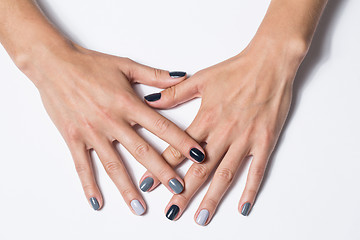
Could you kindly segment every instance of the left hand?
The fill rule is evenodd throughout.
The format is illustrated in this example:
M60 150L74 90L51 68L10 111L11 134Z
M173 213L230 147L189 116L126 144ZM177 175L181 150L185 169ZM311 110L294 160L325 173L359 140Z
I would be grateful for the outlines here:
M182 82L161 92L161 97L158 101L146 102L151 106L157 108L170 108L196 97L202 97L201 107L196 117L186 131L190 136L199 142L206 142L207 160L202 164L193 164L188 171L184 179L186 188L181 194L173 196L165 210L166 216L171 220L175 220L180 217L192 197L216 167L215 174L208 190L195 215L196 222L201 225L208 224L224 194L232 182L235 175L244 158L252 156L252 162L249 170L245 189L241 197L238 207L239 212L246 216L253 205L258 191L263 178L267 163L279 136L290 107L292 92L292 84L297 70L305 54L301 44L289 44L269 45L266 39L261 40L256 39L240 54L228 60L199 72ZM163 152L163 156L174 168L186 158L177 150L170 146ZM141 180L150 177L154 179L154 184L150 191L160 183L150 172L146 172Z

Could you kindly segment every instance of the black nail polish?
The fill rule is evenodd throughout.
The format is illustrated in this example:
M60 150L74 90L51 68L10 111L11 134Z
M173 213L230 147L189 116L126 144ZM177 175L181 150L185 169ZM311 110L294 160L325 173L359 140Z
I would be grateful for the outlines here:
M241 211L241 214L245 216L248 216L251 205L251 204L247 202L247 203L244 204Z
M98 210L100 207L98 200L96 198L92 197L91 199L90 197L90 201L92 206L94 210Z
M146 101L153 102L159 100L161 97L161 93L153 93L155 94L151 94L144 97Z
M199 163L203 161L205 156L204 155L200 150L196 148L192 148L190 151L190 155L195 161L199 162Z
M166 217L170 220L174 220L179 212L180 209L179 208L177 205L172 205L169 209L166 214Z
M173 72L169 72L170 77L174 78L178 78L183 77L186 75L186 72L179 71L175 71Z

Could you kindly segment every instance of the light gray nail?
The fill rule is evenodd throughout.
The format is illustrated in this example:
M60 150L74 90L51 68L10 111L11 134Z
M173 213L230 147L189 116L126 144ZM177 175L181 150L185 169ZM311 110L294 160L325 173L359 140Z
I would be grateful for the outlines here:
M204 209L202 210L201 210L197 217L196 222L200 225L204 226L209 216L209 211L205 209Z
M140 185L140 189L144 192L148 191L153 185L154 181L153 178L149 177L146 178L142 181Z
M141 203L137 200L132 200L131 202L131 206L134 211L137 215L142 215L145 211L145 210Z
M169 181L169 185L172 190L177 194L181 193L182 192L184 188L182 184L176 179L174 179L176 178L172 179Z
M241 213L242 215L246 216L250 213L249 212L251 206L252 205L248 202L244 204L242 208Z
M98 210L100 207L98 200L94 197L93 197L89 199L92 206L94 210Z

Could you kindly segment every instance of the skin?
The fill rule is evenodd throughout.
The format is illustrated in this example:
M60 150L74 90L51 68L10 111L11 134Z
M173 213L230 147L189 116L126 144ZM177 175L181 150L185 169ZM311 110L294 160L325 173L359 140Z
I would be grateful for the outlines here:
M87 199L94 197L98 200L101 209L103 205L103 199L94 176L89 151L94 150L99 157L106 171L119 190L130 209L135 213L130 204L131 200L139 200L145 210L146 205L141 195L130 178L114 146L114 141L120 142L135 158L155 175L172 192L168 184L169 180L175 178L184 185L183 181L162 157L143 139L136 133L132 126L139 124L178 149L189 158L190 148L196 148L204 152L198 143L174 124L153 110L137 97L132 88L132 84L140 83L161 88L167 88L182 81L186 77L176 78L171 78L168 71L151 68L135 62L129 59L108 55L82 48L61 35L58 30L47 21L33 1L27 0L0 0L0 41L21 71L25 73L33 82L38 89L45 107L52 120L64 138L70 150Z
M210 213L205 225L210 222L220 201L231 184L240 165L247 156L252 156L252 161L248 172L246 185L239 202L238 209L240 213L245 203L249 203L253 206L265 172L268 161L280 134L290 108L293 82L297 71L308 50L316 26L327 1L323 0L273 0L262 23L253 39L246 49L234 57L216 65L200 71L188 79L175 86L168 88L161 93L161 100L147 103L154 108L170 108L194 98L202 97L200 110L192 123L186 131L191 136L199 142L206 143L207 160L201 165L192 164L184 179L186 186L185 191L178 195L173 196L166 208L165 214L174 203L181 209L174 221L179 218L196 192L204 183L212 172L215 172L209 188L194 216L195 222L200 211L206 209ZM170 146L163 152L163 156L171 166L176 167L186 158L174 146ZM155 180L150 192L160 183L148 170L142 178L151 177Z

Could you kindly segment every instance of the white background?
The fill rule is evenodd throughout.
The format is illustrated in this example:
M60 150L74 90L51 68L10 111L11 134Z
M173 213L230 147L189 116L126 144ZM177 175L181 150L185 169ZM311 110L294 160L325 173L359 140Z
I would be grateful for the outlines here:
M163 213L171 195L163 186L144 196L148 206L148 212L141 218L132 214L96 159L98 178L105 200L105 207L99 213L92 210L85 199L68 150L64 142L44 110L37 91L30 81L15 67L3 48L0 48L0 240L25 239L178 239L305 239L360 239L360 148L359 144L360 126L359 104L360 100L360 13L360 0L329 0L311 48L296 77L293 103L289 118L271 162L262 190L249 217L242 217L237 210L237 205L243 189L247 170L247 165L240 171L233 186L222 202L212 222L206 227L196 226L193 216L207 188L203 188L177 223L167 220ZM103 52L129 57L142 63L169 70L183 70L193 74L197 71L226 59L240 52L252 38L266 11L270 0L244 1L183 0L179 1L160 0L146 1L90 0L86 1L74 0L51 1L44 0L39 2L51 20L72 39L86 47ZM190 124L198 109L200 100L196 100L179 107L162 113L183 128ZM120 153L125 160L136 184L145 169L121 148ZM139 131L161 152L167 145L144 130ZM158 90L153 88L140 86L136 88L141 96ZM181 174L186 172L188 164L180 170Z

